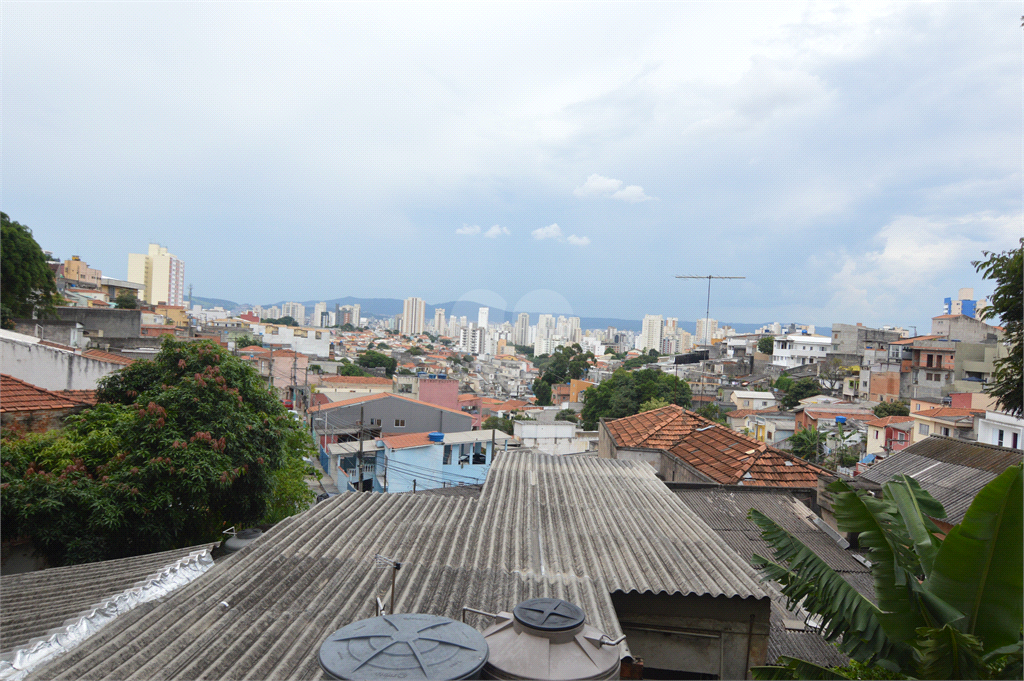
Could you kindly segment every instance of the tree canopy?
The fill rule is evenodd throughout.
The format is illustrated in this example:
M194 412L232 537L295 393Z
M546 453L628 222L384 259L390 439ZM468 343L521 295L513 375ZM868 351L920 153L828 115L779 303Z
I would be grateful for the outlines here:
M644 369L632 372L620 368L609 378L587 389L584 407L581 413L584 430L596 430L600 418L619 418L639 413L642 405L653 398L659 398L686 408L691 408L691 391L688 383L671 374L666 374L654 369Z
M562 421L566 421L574 423L578 423L579 416L577 412L571 409L562 409L555 415L555 420Z
M548 357L544 364L543 380L550 385L567 382L571 379L581 379L587 371L594 358L593 352L584 352L579 344L559 347Z
M54 273L50 268L46 257L28 227L10 219L6 213L0 212L0 323L4 328L13 329L13 319L53 316L59 297L56 286Z
M758 340L757 347L757 352L764 354L771 355L773 354L774 344L774 336L763 336Z
M376 367L385 367L385 372L387 377L392 377L397 367L397 361L393 358L372 350L368 350L357 358L356 363L360 366L369 368Z
M816 427L804 428L787 438L791 445L791 450L794 455L812 462L819 462L824 451L826 436L822 433L818 431Z
M783 409L792 409L799 405L800 400L817 395L822 393L821 387L815 379L806 377L794 382L786 391L781 401L781 405Z
M42 435L22 435L6 431L0 451L0 507L4 540L26 535L55 566L143 554L218 540L226 526L245 527L278 520L305 509L315 498L303 479L309 468L302 458L313 454L312 441L266 386L256 370L209 341L185 342L168 337L153 360L141 361L101 379L97 406L71 418L68 427Z
M246 333L238 336L234 339L236 349L254 346L262 347L263 343L262 338Z
M910 412L908 403L903 401L896 401L894 402L881 402L873 408L874 415L878 418L884 418L890 416L909 416Z
M137 309L138 305L138 299L134 293L127 291L123 291L117 295L115 299L115 306L119 309Z
M988 319L998 317L1004 330L1009 349L1008 356L995 361L994 380L985 391L996 397L1003 410L1019 419L1024 413L1024 238L1021 238L1019 248L1001 253L982 252L987 259L971 262L985 278L996 282L990 305L984 309L983 318Z
M537 399L537 404L541 406L550 406L552 394L551 386L541 378L539 378L534 380L532 387L534 394Z
M364 371L357 365L347 362L343 362L343 364L337 368L337 375L345 376L362 377L371 375Z
M482 430L500 430L510 435L514 435L514 421L509 418L504 418L496 416L489 416L482 424Z
M284 326L301 326L301 324L291 316L283 316L279 318L260 319L262 324L272 324Z

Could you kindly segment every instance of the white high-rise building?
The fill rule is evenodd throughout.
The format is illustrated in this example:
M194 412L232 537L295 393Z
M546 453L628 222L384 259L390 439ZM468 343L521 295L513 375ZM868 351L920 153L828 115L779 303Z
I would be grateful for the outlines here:
M326 302L318 302L314 307L313 316L311 322L311 326L318 327L322 327L326 325L330 325L329 318L327 314L327 306Z
M184 283L184 263L165 248L157 244L151 243L147 254L129 254L127 277L129 282L144 285L143 298L146 303L151 304L183 305Z
M643 321L641 335L641 339L638 344L638 348L646 352L652 349L661 352L662 328L662 315L645 315Z
M434 313L434 328L435 332L438 336L442 336L446 334L445 315L446 310L443 308L435 308Z
M528 313L520 313L518 316L513 335L513 343L517 345L529 345L529 332L530 322Z
M305 325L305 306L296 302L286 302L282 307L282 316L291 316L296 321L297 325L301 326Z
M422 299L413 297L405 299L403 307L401 333L408 336L417 335L423 333L424 327L425 303Z
M583 334L581 327L581 319L578 317L571 317L567 320L568 332L568 340L570 344L582 342Z
M478 327L486 330L488 327L489 307L480 307L478 311L478 320L477 325Z
M694 341L699 344L703 344L708 343L715 338L718 326L718 321L711 318L702 318L697 320L696 325L696 332L694 336Z

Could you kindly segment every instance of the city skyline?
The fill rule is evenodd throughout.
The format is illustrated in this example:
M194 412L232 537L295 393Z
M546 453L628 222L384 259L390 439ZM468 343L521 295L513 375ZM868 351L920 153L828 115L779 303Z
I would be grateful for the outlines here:
M2 48L4 85L4 212L32 229L41 246L63 259L76 254L114 278L126 278L125 255L157 241L187 264L185 288L228 299L322 300L333 289L360 296L450 301L489 291L480 304L497 309L633 319L649 313L696 319L704 314L705 287L672 279L676 274L744 276L712 287L711 317L732 321L927 325L941 300L968 286L985 298L992 291L970 265L987 251L1013 249L1022 230L1019 8L1003 3L572 4L429 8L407 4L386 15L370 4L300 4L58 3L5 5ZM266 40L283 32L295 40Z

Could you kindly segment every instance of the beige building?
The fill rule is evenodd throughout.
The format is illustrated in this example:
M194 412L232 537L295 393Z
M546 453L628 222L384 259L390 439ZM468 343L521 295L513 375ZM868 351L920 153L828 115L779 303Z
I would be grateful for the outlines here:
M64 276L66 280L96 288L100 286L102 275L101 271L97 269L89 268L85 262L80 260L79 256L73 255L71 259L64 262Z
M159 244L150 243L148 254L129 254L127 281L145 285L143 300L150 305L163 304L178 306L183 305L184 282L184 263Z
M401 327L401 333L407 336L411 336L423 333L424 329L425 302L421 299L413 297L404 300Z

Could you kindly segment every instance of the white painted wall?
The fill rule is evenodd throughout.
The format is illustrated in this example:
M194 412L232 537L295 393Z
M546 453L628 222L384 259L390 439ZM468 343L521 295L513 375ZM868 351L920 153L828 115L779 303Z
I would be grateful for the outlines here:
M0 329L0 372L49 390L95 390L100 378L121 369L123 365L104 362L84 357L71 352L43 345L34 337Z
M978 420L978 442L1012 448L1014 445L1014 435L1016 435L1016 449L1024 449L1024 420L1009 415L1001 412L986 411L985 417ZM1001 430L1003 434L1002 443L1000 443L999 434Z

